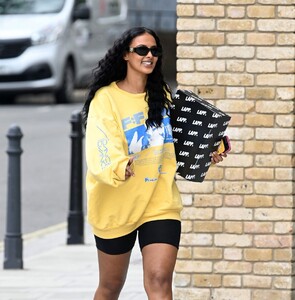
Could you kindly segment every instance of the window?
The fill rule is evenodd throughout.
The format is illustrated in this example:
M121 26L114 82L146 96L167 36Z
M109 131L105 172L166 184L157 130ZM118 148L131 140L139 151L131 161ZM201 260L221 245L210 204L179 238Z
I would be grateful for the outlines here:
M121 9L121 4L119 0L100 0L98 6L99 4L99 16L100 18L117 16L120 15Z
M0 14L39 14L54 13L58 13L63 7L65 0L52 0L48 1L40 0L0 0Z

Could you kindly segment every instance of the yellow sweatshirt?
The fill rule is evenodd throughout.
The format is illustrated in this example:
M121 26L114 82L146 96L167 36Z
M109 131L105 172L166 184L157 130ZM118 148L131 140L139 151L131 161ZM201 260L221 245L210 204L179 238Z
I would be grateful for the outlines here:
M180 212L182 208L180 196L174 179L176 168L176 163L170 119L164 112L162 126L158 128L154 127L147 129L145 123L148 111L148 105L145 99L145 93L137 94L132 94L122 90L114 83L97 91L95 96L91 103L88 116L86 132L86 150L87 174L86 178L87 202L87 210L88 220L93 229L93 233L102 238L115 238L128 234L147 221L166 219L173 219L180 220ZM125 169L130 157L134 157L133 165L135 176L125 180Z

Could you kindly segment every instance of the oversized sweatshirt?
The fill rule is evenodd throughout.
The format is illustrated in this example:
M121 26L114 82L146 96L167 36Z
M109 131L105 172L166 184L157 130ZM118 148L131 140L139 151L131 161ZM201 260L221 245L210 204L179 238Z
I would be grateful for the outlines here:
M102 238L115 238L128 234L144 223L149 221L167 219L180 220L180 212L182 208L180 195L175 182L176 162L170 120L165 111L163 111L163 121L160 127L147 127L145 123L148 112L148 105L145 99L145 93L133 94L120 89L115 82L98 90L91 102L87 122L85 142L86 150L87 173L86 178L87 202L87 218L93 230L94 234ZM135 175L125 180L125 169L130 157L134 157L133 167Z

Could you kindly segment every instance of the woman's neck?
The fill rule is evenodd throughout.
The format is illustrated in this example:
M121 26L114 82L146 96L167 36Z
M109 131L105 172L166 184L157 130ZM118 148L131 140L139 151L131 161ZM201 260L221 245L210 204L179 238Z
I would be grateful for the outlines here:
M146 84L147 78L131 78L127 76L126 78L121 81L120 80L117 84L119 88L127 92L136 94L140 93L144 93L146 88Z

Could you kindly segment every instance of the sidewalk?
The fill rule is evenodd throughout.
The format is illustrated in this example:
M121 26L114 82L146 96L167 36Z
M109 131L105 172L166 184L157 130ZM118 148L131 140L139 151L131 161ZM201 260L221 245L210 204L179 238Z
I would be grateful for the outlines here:
M30 235L24 236L23 247L23 256L24 270L4 270L3 267L4 254L3 245L0 249L0 300L65 300L69 299L74 300L92 300L97 284L98 272L96 250L90 228L85 224L85 245L66 245L66 224L64 223L35 233ZM142 274L141 256L138 244L136 244L131 257L131 261L126 282L119 300L146 300L147 298L143 289Z

